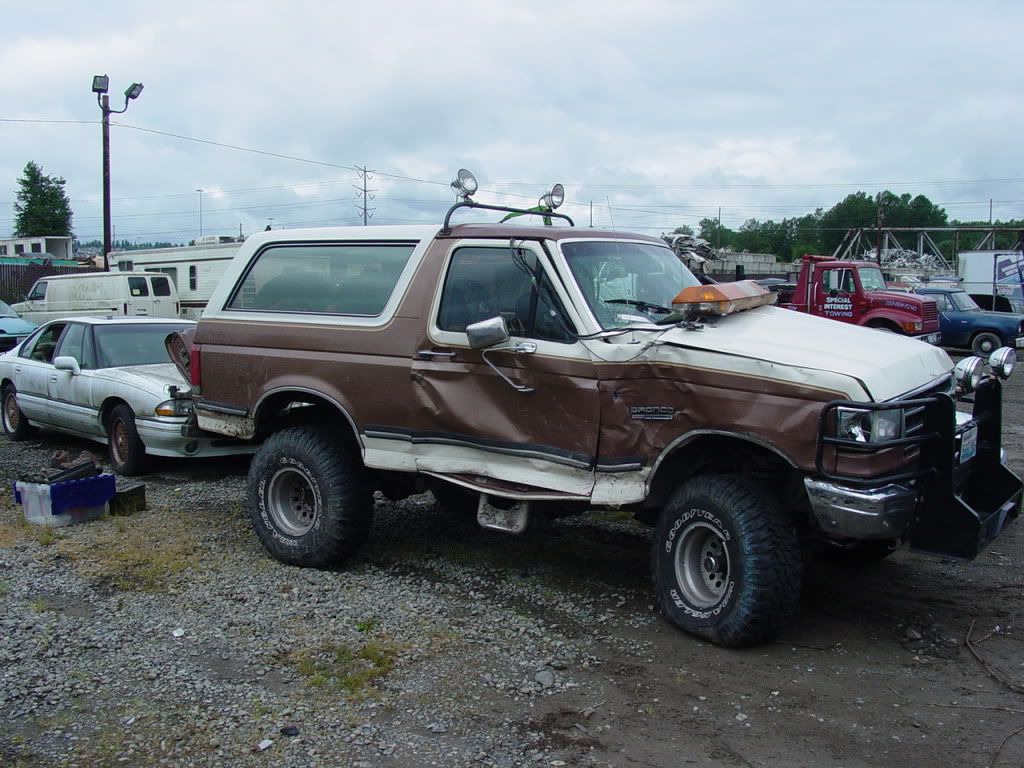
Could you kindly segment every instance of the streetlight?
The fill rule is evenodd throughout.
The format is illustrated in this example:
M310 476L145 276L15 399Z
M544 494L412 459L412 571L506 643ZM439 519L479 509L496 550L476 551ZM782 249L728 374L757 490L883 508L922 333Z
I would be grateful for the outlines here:
M203 197L202 197L204 190L203 188L197 188L196 191L199 195L199 234L201 239L203 235L203 221L202 217L203 207Z
M125 101L124 106L121 110L110 109L108 96L109 80L108 75L94 75L92 85L92 90L96 95L98 104L102 113L103 188L104 249L103 256L104 270L109 271L108 255L112 249L110 205L110 163L109 140L109 117L110 113L119 114L127 110L129 101L138 98L143 89L143 84L138 82L133 83L124 91Z

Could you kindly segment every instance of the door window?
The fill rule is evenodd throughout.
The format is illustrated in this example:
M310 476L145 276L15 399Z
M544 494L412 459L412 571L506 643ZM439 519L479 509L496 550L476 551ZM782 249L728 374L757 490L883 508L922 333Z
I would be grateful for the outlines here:
M149 290L146 278L144 277L129 277L128 280L129 292L132 297L142 297L149 296Z
M69 356L74 358L79 364L81 368L83 359L82 353L83 339L85 334L86 326L80 323L73 323L68 325L67 329L62 338L54 357L61 356Z
M856 289L852 270L848 269L833 269L822 272L822 284L826 292L836 291L842 293L854 293Z
M40 301L45 299L46 295L47 285L46 281L40 281L35 284L27 297L27 301Z
M437 323L441 330L461 332L470 324L498 316L505 318L510 335L568 343L575 340L576 335L562 308L547 274L539 263L535 252L524 249L467 247L456 250L451 259L442 294Z
M23 346L19 356L46 363L51 363L60 337L65 327L66 323L54 323L45 327L38 335Z
M170 296L171 294L169 278L159 277L152 278L153 295L159 297Z

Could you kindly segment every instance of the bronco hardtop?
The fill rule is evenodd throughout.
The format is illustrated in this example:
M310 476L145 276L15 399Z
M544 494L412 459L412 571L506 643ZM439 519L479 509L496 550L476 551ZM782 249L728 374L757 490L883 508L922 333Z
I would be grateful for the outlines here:
M324 228L267 232L247 239L216 289L187 352L199 429L263 442L250 468L248 492L253 527L269 553L290 564L321 567L341 561L364 542L372 520L374 489L394 499L428 489L449 506L471 508L485 527L518 534L534 516L622 507L653 527L652 565L656 603L671 623L729 647L766 641L798 606L803 546L810 540L847 559L879 559L900 546L971 559L1019 510L1021 483L1001 462L1000 381L1013 367L1012 349L953 365L944 351L928 344L771 306L775 296L750 282L702 286L662 241L641 235L577 228L556 208L563 193L556 187L532 210L475 203L471 176L463 172L453 185L460 196L441 226ZM542 217L544 225L450 223L463 208ZM954 396L974 392L973 414L956 412Z

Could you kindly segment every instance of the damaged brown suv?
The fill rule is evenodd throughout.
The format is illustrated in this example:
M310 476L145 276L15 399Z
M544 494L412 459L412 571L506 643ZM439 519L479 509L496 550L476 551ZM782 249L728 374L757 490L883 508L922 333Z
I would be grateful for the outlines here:
M371 525L374 489L394 498L431 488L439 497L474 501L480 524L516 534L536 512L626 507L655 528L651 558L656 602L671 623L725 646L765 642L798 605L802 544L814 540L849 559L880 559L899 546L970 559L1020 511L1021 483L1001 462L1000 381L1012 369L1012 350L954 365L942 350L920 342L769 306L773 297L749 283L702 286L663 241L639 235L575 228L567 216L542 205L543 224L450 224L454 212L488 208L464 194L439 226L392 226L271 231L250 237L230 265L198 325L189 363L200 430L262 441L248 476L252 524L267 550L282 561L311 567L336 563L362 544ZM958 413L954 396L973 389L973 413Z

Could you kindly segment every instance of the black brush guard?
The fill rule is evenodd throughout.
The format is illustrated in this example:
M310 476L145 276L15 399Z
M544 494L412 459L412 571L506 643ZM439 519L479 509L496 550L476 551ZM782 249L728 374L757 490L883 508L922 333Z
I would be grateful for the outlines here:
M856 488L876 488L894 484L916 489L918 501L915 519L909 531L910 549L964 559L976 557L987 543L999 535L1008 519L1020 515L1022 481L1001 463L1001 383L994 377L984 377L976 390L972 421L961 427L956 426L954 400L944 393L918 399L879 403L832 401L825 406L820 416L815 467L820 477ZM830 435L834 431L837 409L841 407L878 411L899 408L905 411L923 407L923 424L917 435L877 444L868 444ZM834 447L838 458L845 453L869 454L903 446L920 448L916 468L879 477L864 478L830 472L823 466L826 446ZM971 425L977 425L977 454L961 465L956 443Z

